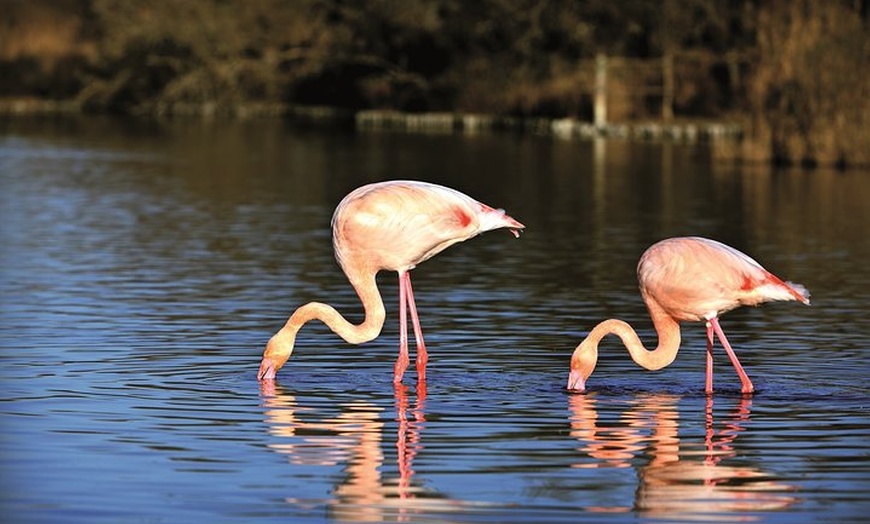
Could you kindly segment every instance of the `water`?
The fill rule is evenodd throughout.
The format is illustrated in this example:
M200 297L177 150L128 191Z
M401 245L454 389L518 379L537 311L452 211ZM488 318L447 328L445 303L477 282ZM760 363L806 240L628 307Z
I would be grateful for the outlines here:
M8 522L297 522L346 521L485 522L649 522L654 521L859 522L867 515L870 480L867 368L870 174L716 166L704 146L620 142L569 142L514 136L423 136L298 129L279 122L161 124L95 119L3 122L0 143L2 314L0 320L2 516ZM390 383L397 345L397 285L394 273L378 277L389 315L381 337L362 346L347 345L318 323L306 326L276 385L261 388L255 377L264 343L298 304L327 300L354 321L362 319L358 300L333 260L328 225L334 204L358 184L389 178L417 178L450 185L509 212L529 227L518 241L505 231L491 232L450 249L414 270L414 284L431 358L425 388L411 369L398 389ZM565 393L570 351L597 322L614 315L632 322L649 345L655 336L636 289L634 268L641 251L660 238L687 233L713 237L746 251L778 275L807 285L814 305L774 304L731 312L721 322L759 391L746 399L725 356L717 349L715 396L704 396L704 326L685 324L683 349L674 365L655 373L637 368L616 341L607 339L587 395Z

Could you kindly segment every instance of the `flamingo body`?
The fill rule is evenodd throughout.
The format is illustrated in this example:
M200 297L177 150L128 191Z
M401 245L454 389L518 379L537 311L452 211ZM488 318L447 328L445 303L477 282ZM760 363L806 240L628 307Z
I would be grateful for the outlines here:
M667 314L680 321L706 321L741 306L755 306L767 301L782 300L798 300L808 304L808 293L801 285L784 282L766 270L751 257L731 247L714 240L698 237L683 237L664 240L653 245L641 256L637 270L640 289L645 301L655 301Z
M510 227L516 236L524 226L504 213L485 205L458 191L443 186L417 181L389 181L363 186L348 194L336 208L332 220L334 249L337 260L345 272L359 270L361 265L370 270L407 271L452 245L469 239L485 231L502 227Z
M524 226L501 210L492 208L458 191L439 185L417 181L387 181L363 186L351 192L339 203L332 217L333 243L336 259L360 298L365 309L365 320L359 325L352 325L331 306L315 301L297 309L282 328L268 342L258 373L259 380L273 379L292 353L297 332L308 320L319 319L347 341L358 344L374 339L381 331L385 317L384 306L374 278L383 269L399 273L400 330L399 357L394 368L394 383L400 383L408 362L407 313L410 313L416 339L418 379L424 380L427 355L414 300L409 273L414 267L452 245L493 229L507 228L517 237Z
M743 393L751 393L754 388L722 331L718 318L721 314L741 306L755 306L768 301L798 301L809 305L809 293L803 286L779 279L746 254L719 242L701 237L678 237L660 241L652 246L641 256L637 269L640 292L650 314L659 337L658 346L653 350L646 350L633 329L625 322L615 319L607 320L597 325L577 348L572 356L568 390L584 391L586 381L596 366L598 343L606 335L615 334L621 338L635 362L647 369L659 369L668 365L674 360L680 345L680 321L704 321L707 326L707 393L712 393L712 350L714 334L719 338L741 380Z

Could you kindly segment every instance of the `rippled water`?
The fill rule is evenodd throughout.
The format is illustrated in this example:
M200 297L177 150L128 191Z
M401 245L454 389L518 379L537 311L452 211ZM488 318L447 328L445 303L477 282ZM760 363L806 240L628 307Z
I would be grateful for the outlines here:
M870 172L776 171L747 166L715 167L705 146L619 142L561 142L543 138L416 136L295 129L276 121L238 124L154 123L87 119L2 122L0 140L2 435L0 511L9 522L232 522L287 521L616 522L661 521L858 522L869 512L870 465L867 378ZM327 300L354 321L362 319L358 300L332 258L328 226L333 207L345 193L364 182L393 178L418 178L453 186L509 212L529 227L520 240L500 230L454 247L414 270L415 290L431 359L425 388L410 371L399 389L390 383L397 345L395 274L379 276L389 315L381 337L360 347L346 344L320 324L307 325L276 385L262 388L255 376L264 343L296 306L311 300ZM683 350L674 364L656 373L637 368L617 342L607 340L585 396L565 393L569 353L594 323L614 315L634 323L649 344L655 336L636 290L634 267L642 249L665 236L708 235L745 250L778 275L807 285L814 305L774 304L731 312L721 322L759 391L745 399L726 357L718 351L715 396L704 396L704 328L685 324Z

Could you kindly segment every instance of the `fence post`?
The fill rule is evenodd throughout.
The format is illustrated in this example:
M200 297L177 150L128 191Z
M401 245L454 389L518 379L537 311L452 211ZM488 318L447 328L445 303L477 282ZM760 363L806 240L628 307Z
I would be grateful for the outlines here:
M594 105L593 109L594 119L594 125L598 128L603 127L607 122L606 78L607 72L607 56L600 52L596 57L595 85L594 92Z
M668 52L663 55L662 72L663 79L662 98L662 119L666 122L670 122L673 118L674 84L674 58L673 53Z

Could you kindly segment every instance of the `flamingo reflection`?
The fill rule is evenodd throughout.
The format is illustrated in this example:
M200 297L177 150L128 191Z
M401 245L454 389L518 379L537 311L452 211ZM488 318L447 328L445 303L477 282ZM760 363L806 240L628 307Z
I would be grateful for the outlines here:
M571 435L580 441L584 460L573 466L579 468L637 468L639 483L634 507L589 507L589 511L638 511L649 517L705 520L715 516L717 520L749 521L754 519L749 512L781 509L794 503L797 499L785 493L794 491L794 487L774 481L771 475L754 466L743 465L726 460L738 456L733 444L750 419L751 399L741 397L725 419L718 425L713 416L713 396L706 399L704 442L679 437L678 397L667 395L644 395L631 400L617 421L607 423L600 421L598 401L594 395L571 395L569 401Z
M271 449L287 456L291 464L330 466L344 464L346 474L341 483L336 486L328 503L332 518L339 521L381 521L388 519L406 520L418 512L420 508L431 504L415 504L414 499L423 494L430 500L438 494L426 492L413 484L413 460L421 446L420 433L425 423L424 407L426 395L425 383L418 384L413 403L409 398L409 388L399 383L395 387L395 401L397 429L396 441L398 478L385 478L383 440L386 423L381 408L369 402L359 400L342 404L339 416L318 419L313 409L300 406L295 397L273 382L267 381L260 384L269 432L282 440L268 444ZM287 502L304 506L320 503L289 497Z

